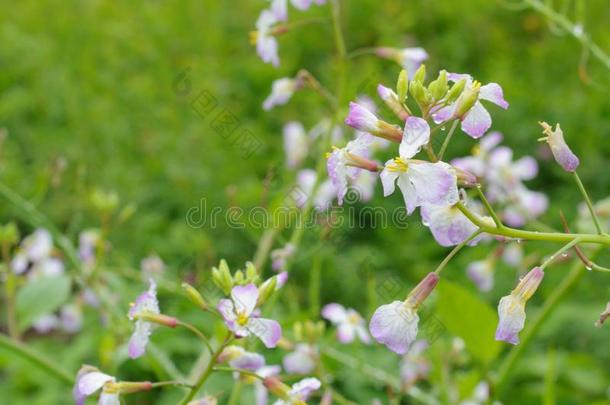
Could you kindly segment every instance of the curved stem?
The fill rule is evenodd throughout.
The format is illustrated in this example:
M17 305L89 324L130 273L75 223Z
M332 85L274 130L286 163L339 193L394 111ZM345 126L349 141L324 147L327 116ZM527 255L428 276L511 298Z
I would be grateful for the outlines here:
M521 341L519 345L514 346L501 365L495 382L496 388L496 396L500 396L505 388L511 371L514 369L514 365L524 352L534 336L542 324L558 304L578 282L584 273L584 265L580 262L574 262L571 270L567 276L553 292L544 304L541 310L533 321L521 336Z
M444 140L439 153L438 155L438 159L442 161L445 152L454 133L456 129L459 122L459 120L455 120L452 125L449 132Z
M578 172L573 172L574 178L581 193L585 201L597 231L600 235L604 233L599 222L599 220L595 211L591 200L580 178L577 173Z
M477 184L476 187L477 192L480 198L486 209L492 218L497 228L503 228L504 226L498 216L489 202L485 196L483 192L480 184Z
M579 243L580 243L580 238L575 238L575 239L565 245L554 253L547 259L541 264L540 269L544 269L550 264L560 255L571 248Z
M481 228L480 230L475 231L472 235L462 242L454 247L451 252L447 255L439 265L434 272L439 274L455 255L465 246L475 238L482 233Z
M495 235L518 239L546 241L553 242L569 242L579 237L581 243L592 243L597 244L610 245L610 235L606 235L571 233L534 232L517 229L504 226L500 228L489 225L460 202L455 205L466 217L484 232Z
M202 339L209 351L211 355L214 353L208 338L198 329L194 326L188 323L178 320L177 325L181 326L189 330L195 334L200 338Z
M48 372L52 375L58 378L67 384L73 384L74 382L73 376L70 373L56 365L57 362L47 358L43 354L36 351L29 347L25 344L14 340L3 334L0 334L0 347L4 347L9 351L29 361L36 366Z

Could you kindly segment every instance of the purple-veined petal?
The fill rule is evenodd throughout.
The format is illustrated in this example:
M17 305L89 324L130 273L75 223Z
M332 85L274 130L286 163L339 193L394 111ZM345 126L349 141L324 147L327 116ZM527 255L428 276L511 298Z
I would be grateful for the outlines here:
M509 107L509 103L504 99L503 91L500 85L496 83L489 83L480 87L479 99L487 100L495 104L504 109L506 109Z
M373 132L377 131L378 127L377 125L378 119L375 115L366 108L359 104L354 102L350 102L348 115L345 120L345 124L358 130L366 132Z
M402 173L404 174L399 175L397 182L398 186L402 193L408 215L410 215L419 204L420 202L414 186L408 174Z
M457 104L453 102L453 104L440 108L433 110L431 115L433 120L437 125L448 120L452 118Z
M415 162L411 161L409 164L409 177L414 187L418 200L419 204L423 203L452 205L458 202L459 198L457 187L457 178L455 173L451 166L444 162L428 163L430 162Z
M142 319L138 319L135 324L135 328L130 338L128 346L128 354L131 359L135 359L141 356L145 353L146 347L149 341L150 334L151 334L153 329L153 325L149 322L143 321Z
M253 284L249 284L242 286L234 286L231 292L231 297L233 302L235 306L235 311L240 314L248 316L252 313L256 305L258 299L259 293L258 288Z
M406 159L410 159L420 151L421 147L428 143L430 138L430 129L428 123L420 117L409 117L406 121L402 140L399 147L399 153L401 158Z
M257 353L249 352L245 352L234 359L229 361L230 366L234 368L255 371L264 366L265 362L265 358L261 355Z
M380 306L375 312L370 322L369 327L371 334L376 341L387 346L391 350L399 354L405 354L408 350L410 345L415 339L417 335L419 318L416 312L410 307L406 305L401 301L395 301L390 304Z
M464 117L461 126L463 131L473 138L477 139L484 135L487 130L491 127L491 116L482 104L477 101Z
M422 205L420 212L423 220L423 224L429 227L436 241L442 246L454 246L464 241L476 231L477 227L458 209L452 206L446 205ZM476 239L471 241L470 245L476 244Z
M276 346L282 335L281 326L277 321L264 318L250 318L247 325L247 330L259 338L267 348L272 348Z

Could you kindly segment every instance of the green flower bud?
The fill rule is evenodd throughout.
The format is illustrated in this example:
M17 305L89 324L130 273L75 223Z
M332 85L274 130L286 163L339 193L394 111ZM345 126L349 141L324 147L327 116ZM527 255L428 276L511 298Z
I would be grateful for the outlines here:
M454 118L462 118L474 105L478 101L480 88L481 86L480 82L474 81L471 86L464 90L461 95L457 102L457 106L454 114Z
M442 70L439 74L438 78L429 84L428 89L432 97L436 101L440 100L448 93L448 88L447 75L445 70Z
M100 189L95 189L90 196L90 201L94 208L102 213L107 214L111 213L115 211L119 204L119 198L117 193L104 191Z
M417 103L421 106L426 106L430 103L431 99L429 91L423 86L421 82L412 81L410 85L409 90L411 94Z
M233 278L234 282L239 285L244 284L246 280L244 274L241 270L237 270L234 275Z
M260 286L259 291L259 296L257 302L257 307L263 305L271 296L275 292L277 284L277 275L268 279Z
M404 102L405 99L407 99L408 95L409 82L408 75L407 71L403 69L400 73L398 77L397 86L397 90L398 98L400 102Z
M3 226L0 226L0 243L9 245L9 246L17 244L19 240L20 236L19 231L15 223L11 222Z
M207 310L209 306L208 305L205 300L201 295L194 287L187 283L182 283L182 287L185 291L187 298L198 307L203 310Z
M231 291L233 287L234 283L228 266L225 260L223 258L220 263L218 268L214 267L212 270L212 278L217 287L221 289L224 293L228 295Z
M447 103L451 103L455 101L456 101L463 91L465 87L466 83L466 79L461 79L461 80L454 84L448 92L446 99Z
M254 265L250 262L246 262L246 279L248 282L255 283L258 281L259 277L258 273Z
M413 81L417 82L422 83L424 82L426 73L426 69L425 64L421 64L420 66L415 73L413 79Z

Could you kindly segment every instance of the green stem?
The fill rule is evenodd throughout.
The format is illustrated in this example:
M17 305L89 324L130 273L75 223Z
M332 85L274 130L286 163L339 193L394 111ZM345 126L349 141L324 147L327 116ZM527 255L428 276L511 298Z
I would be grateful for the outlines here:
M235 372L252 377L256 378L260 380L264 380L265 379L261 376L250 370L228 367L216 367L215 366L214 371Z
M160 381L162 382L158 382L152 383L152 387L155 388L163 387L168 386L174 386L192 388L194 386L186 382L178 381Z
M198 329L194 326L188 323L178 320L177 325L181 326L189 330L199 337L205 344L209 351L211 355L214 353L208 338Z
M575 239L565 245L554 253L546 260L541 264L540 269L544 269L551 263L560 255L571 248L576 245L582 241L578 238L575 238Z
M320 305L320 296L321 276L321 272L322 260L320 255L315 255L312 267L310 274L309 297L310 305L310 312L313 317L317 317L319 313Z
M497 228L503 228L504 226L498 216L489 202L485 196L481 188L481 184L477 184L476 189L478 194L488 213L489 213L493 220Z
M479 229L470 236L465 240L459 244L455 246L452 250L444 259L439 265L434 272L439 274L455 255L465 246L475 238L483 232Z
M579 261L574 263L569 273L552 293L544 304L541 310L533 321L529 323L529 327L522 333L520 344L513 347L500 366L495 383L496 388L495 391L497 397L501 396L508 382L508 378L514 369L515 364L527 348L533 337L550 314L558 304L576 285L584 273L584 265Z
M569 242L579 237L581 243L592 243L597 244L610 245L610 235L585 234L575 233L563 233L535 232L516 229L504 226L501 229L495 226L491 226L471 211L460 202L455 205L468 219L476 225L484 232L489 234L503 236L517 239L556 242Z
M585 201L591 215L593 221L597 230L598 234L604 234L602 229L598 218L596 214L591 200L581 180L576 171L573 172L574 178L581 193Z
M70 373L56 365L58 361L54 361L46 357L41 353L39 353L25 344L12 339L5 335L0 334L0 347L3 347L9 351L29 361L36 366L48 372L52 375L58 378L68 385L75 383L73 377Z
M5 281L4 285L7 326L10 337L15 340L20 340L20 336L17 324L15 304L16 300L15 292L16 286L16 278L10 266L10 256L8 243L3 243L2 248L2 255L4 263L5 277Z
M438 157L439 160L442 160L445 152L454 133L456 129L459 122L459 120L455 120L452 125L449 132L446 137L441 147Z
M229 331L223 343L219 347L213 354L210 359L208 365L202 373L197 379L194 385L180 403L180 405L185 405L189 403L194 397L201 388L207 379L212 373L218 358L224 349L231 341L232 333Z
M232 388L230 396L227 402L227 405L237 405L239 402L241 396L242 386L242 382L243 381L240 380L236 381ZM223 370L217 369L221 372Z

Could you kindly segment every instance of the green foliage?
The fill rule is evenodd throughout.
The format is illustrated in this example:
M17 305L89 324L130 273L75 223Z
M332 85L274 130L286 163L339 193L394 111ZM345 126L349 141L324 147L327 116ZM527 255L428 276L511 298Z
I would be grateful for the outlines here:
M16 305L18 324L19 330L24 330L30 327L35 320L39 317L46 314L52 313L60 307L69 298L71 283L69 276L50 277L52 276L44 276L28 283L18 290Z

